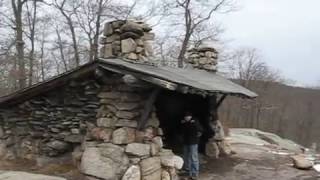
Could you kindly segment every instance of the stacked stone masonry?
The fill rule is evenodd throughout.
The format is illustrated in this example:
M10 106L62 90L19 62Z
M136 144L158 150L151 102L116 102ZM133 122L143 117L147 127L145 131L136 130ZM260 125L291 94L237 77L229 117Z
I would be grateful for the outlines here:
M193 48L188 51L187 55L186 62L192 66L193 68L206 70L208 71L215 72L217 71L218 57L218 53L215 49L210 46L206 45L200 45L199 47Z
M139 118L144 109L144 105L152 90L148 86L140 87L130 87L123 82L121 76L119 80L107 81L111 83L102 87L102 91L97 95L100 99L100 107L97 113L97 121L96 126L91 128L90 132L83 144L84 153L82 157L81 166L81 171L91 179L101 179L146 180L177 179L177 169L182 168L183 162L182 158L173 154L172 150L163 149L162 134L154 109L147 124L144 129L137 129Z
M142 129L137 128L141 114L144 110L144 105L153 90L152 85L135 83L128 85L125 80L125 76L113 74L105 78L104 83L98 82L88 79L84 79L77 81L72 81L64 86L48 92L26 101L12 108L0 110L0 158L26 158L32 160L45 156L54 158L64 156L71 152L75 163L86 177L91 180L99 179L146 180L177 179L177 170L183 166L183 160L168 149L163 149L162 132L154 108L151 113L147 125Z
M99 100L96 95L100 86L99 84L92 80L88 80L83 82L78 82L74 81L57 91L51 91L45 94L24 102L14 108L0 109L0 138L1 144L5 146L4 148L8 150L7 154L8 158L21 157L31 159L35 158L36 155L54 156L58 156L72 150L73 145L81 143L86 131L87 122L95 122L96 111L99 107ZM3 151L0 155L5 153Z
M147 57L152 56L153 54L152 46L152 42L154 39L155 35L151 32L152 28L146 24L140 21L128 20L118 20L116 21L105 23L103 36L100 39L100 43L102 46L100 50L100 57L106 58L117 57L121 57L135 61L142 62L147 62Z

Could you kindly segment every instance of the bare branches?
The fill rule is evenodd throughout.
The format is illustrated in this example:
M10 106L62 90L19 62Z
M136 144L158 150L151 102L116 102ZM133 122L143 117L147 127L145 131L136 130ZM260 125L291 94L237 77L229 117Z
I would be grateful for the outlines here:
M229 12L233 10L234 4L234 0L210 0L206 1L188 0L176 0L173 2L168 2L164 3L164 7L171 7L169 8L171 19L174 19L173 22L175 28L183 28L182 30L184 34L180 47L180 51L178 57L178 66L183 68L183 63L185 58L185 54L191 42L201 42L198 40L203 40L208 39L217 40L217 35L223 31L215 27L216 23L211 23L215 13L225 12ZM210 35L207 33L200 33L201 30L208 32L207 28L216 30L216 32L211 31L212 35ZM208 28L210 23L212 27ZM196 37L198 41L194 39Z

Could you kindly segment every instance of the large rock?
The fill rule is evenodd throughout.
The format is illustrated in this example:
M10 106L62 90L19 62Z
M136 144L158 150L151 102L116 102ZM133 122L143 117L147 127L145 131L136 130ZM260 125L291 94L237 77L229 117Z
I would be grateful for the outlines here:
M135 52L136 48L137 48L137 44L135 42L132 38L127 38L129 39L125 39L121 40L121 47L122 53L126 53Z
M155 176L157 176L157 172L160 171L158 179L160 179L161 175L161 161L159 157L151 157L153 158L148 158L144 159L140 162L141 172L144 180L146 178L144 177L151 175L155 173L154 177Z
M57 140L53 140L55 141L52 141L46 144L49 147L60 152L65 152L69 150L70 149L70 145L68 143L61 141Z
M125 152L129 154L142 157L143 156L149 156L150 154L150 144L135 143L131 143L126 146Z
M102 179L107 179L105 180L114 179L119 179L125 172L128 167L129 161L128 157L125 154L123 148L109 143L105 143L107 144L102 144L97 147L90 147L85 150L82 157L81 165L81 169L82 173Z
M133 120L120 119L120 121L119 119L115 125L117 127L127 127L136 128L138 125L137 121Z
M135 129L131 128L123 127L124 128L120 128L114 131L112 135L112 142L115 144L126 144L133 143L135 140Z
M218 120L213 127L213 128L215 132L215 134L214 139L217 140L222 141L224 139L225 135L223 127L221 122Z
M0 180L23 180L21 179L30 180L66 180L65 178L59 177L50 176L38 174L34 174L25 172L15 171L0 171Z
M140 180L141 178L141 176L140 167L135 165L132 165L132 166L128 168L128 169L124 175L121 180Z
M161 179L162 180L171 180L171 178L169 172L165 170L162 170Z
M0 139L5 135L4 132L3 128L0 126Z
M111 140L113 130L108 128L93 128L91 131L91 133L92 137L96 140L101 140L105 142L110 142Z
M216 141L215 143L215 141L211 139L206 145L206 155L213 158L217 158L215 159L219 158L220 150L218 145Z
M142 179L145 180L160 180L161 178L162 173L161 169L159 169L154 172L150 174L144 175L142 175Z
M123 25L120 29L122 32L133 32L140 35L141 37L143 34L143 30L142 26L137 23L129 21L127 23Z
M98 118L97 121L97 126L100 127L113 127L115 122L116 121L112 118Z
M103 53L103 57L106 58L114 56L113 55L112 44L105 44L104 47L103 51L102 49Z
M127 119L131 120L135 118L141 114L139 112L123 111L119 111L116 113L116 117L120 118L121 119Z
M73 134L66 136L64 139L64 141L72 143L81 143L83 139L83 135L77 134Z
M109 36L113 34L113 28L111 23L106 23L104 27L104 35Z
M293 160L294 166L299 169L307 170L312 168L313 165L312 164L309 160L305 159L307 158L302 155L296 155L291 157Z
M161 148L163 147L163 142L161 137L159 136L157 136L153 138L152 141L152 142L156 144Z
M167 155L159 157L161 158L161 163L163 166L170 167L178 169L181 169L183 165L183 159L181 157L174 155Z

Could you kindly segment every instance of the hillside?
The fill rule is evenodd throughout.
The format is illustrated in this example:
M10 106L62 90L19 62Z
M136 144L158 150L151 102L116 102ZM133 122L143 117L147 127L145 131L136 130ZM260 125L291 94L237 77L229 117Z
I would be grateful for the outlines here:
M295 141L305 146L309 147L314 143L320 145L320 131L317 130L320 128L320 118L319 114L320 104L320 90L289 86L277 83L255 82L250 84L249 88L260 94L258 98L254 100L246 100L229 97L227 98L220 109L220 118L224 123L226 125L230 127L235 127L254 128L269 132L275 133L281 136Z

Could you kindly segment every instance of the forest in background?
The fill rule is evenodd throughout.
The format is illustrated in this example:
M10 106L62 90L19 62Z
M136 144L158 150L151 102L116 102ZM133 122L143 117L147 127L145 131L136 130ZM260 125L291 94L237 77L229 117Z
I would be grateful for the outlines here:
M220 53L219 58L219 73L232 79L237 79L240 84L255 91L260 95L255 101L238 99L228 97L221 109L220 119L232 127L247 127L260 129L276 133L284 137L295 140L304 145L309 145L317 140L320 123L317 117L317 109L319 109L319 90L291 87L283 84L293 84L281 76L281 72L270 67L259 51L253 47L229 48L227 42L220 38L224 32L223 23L217 20L217 16L239 10L237 1L232 0L115 0L0 0L0 97L9 93L32 85L96 59L99 51L99 36L103 30L103 22L119 19L136 19L145 21L152 26L156 35L156 39L154 43L155 57L161 65L183 67L183 63L187 49L204 41L212 41Z

